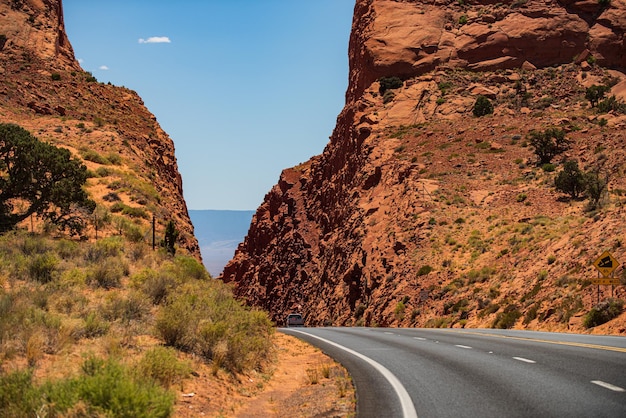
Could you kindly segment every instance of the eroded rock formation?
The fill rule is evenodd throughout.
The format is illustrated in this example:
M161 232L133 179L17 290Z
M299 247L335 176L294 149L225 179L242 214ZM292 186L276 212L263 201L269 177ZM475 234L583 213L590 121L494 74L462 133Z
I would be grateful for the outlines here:
M100 83L82 69L76 60L65 30L61 0L21 0L0 2L0 123L17 123L41 139L69 149L78 157L83 157L89 169L98 174L87 186L89 193L105 208L129 213L133 220L127 226L108 224L109 233L119 233L133 223L140 228L133 233L147 234L153 214L157 221L157 236L161 236L167 222L172 218L180 232L180 245L195 256L201 257L183 196L181 175L178 170L173 142L163 130L137 94L129 89ZM115 163L105 162L111 154ZM93 157L86 158L88 150ZM101 229L100 236L108 232Z
M618 112L600 115L585 102L585 89L593 84L609 83L617 95L626 65L624 43L626 2L614 0L606 7L590 1L543 1L489 2L357 0L349 46L350 70L346 103L325 151L301 166L286 169L258 209L247 236L224 271L222 279L235 284L235 293L252 305L267 309L279 324L288 311L303 311L309 325L512 326L546 329L581 329L582 316L597 297L588 279L593 276L592 259L608 238L624 235L620 201L609 197L598 217L589 216L584 202L566 200L554 188L554 173L540 169L526 140L531 130L557 126L567 131L575 146L558 160L574 157L587 169L610 171L610 190L624 188L625 118ZM485 95L494 102L495 115L477 119L471 113L477 95ZM393 76L403 79L403 86L382 96L378 79ZM625 333L623 318L603 332ZM612 248L622 257L622 246L613 241ZM618 287L617 296L624 298L623 289Z

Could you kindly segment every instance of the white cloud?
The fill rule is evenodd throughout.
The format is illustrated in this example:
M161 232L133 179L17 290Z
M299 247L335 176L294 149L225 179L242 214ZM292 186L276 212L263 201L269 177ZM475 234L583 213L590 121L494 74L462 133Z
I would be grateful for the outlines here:
M138 42L141 44L152 43L171 43L171 40L167 37L150 37L147 39L140 38Z
M101 70L109 70L109 67L105 65L103 65L98 68Z
M79 64L83 64L84 60L82 58L78 58L78 60Z

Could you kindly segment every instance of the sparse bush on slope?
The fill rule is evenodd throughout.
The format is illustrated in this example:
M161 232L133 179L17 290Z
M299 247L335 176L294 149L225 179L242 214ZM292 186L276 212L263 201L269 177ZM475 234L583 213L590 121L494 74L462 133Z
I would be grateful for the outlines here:
M217 369L222 368L233 373L262 368L270 356L272 324L265 313L247 309L234 299L229 287L211 277L196 259L185 255L172 256L162 249L152 252L147 244L130 244L119 237L104 238L94 243L52 239L17 231L0 235L0 305L0 363L21 364L23 358L31 368L0 375L0 416L28 416L45 409L49 416L167 416L171 414L174 397L168 389L189 376L189 365L176 359L181 354L172 348L150 347L140 359L132 360L137 354L136 349L128 350L127 346L136 347L135 338L155 333L168 345L194 353ZM112 358L93 358L86 362L81 373L67 371L67 375L54 380L33 379L34 374L44 356L73 352L75 344L87 338L96 351L104 345ZM148 248L144 251L133 250L140 245Z

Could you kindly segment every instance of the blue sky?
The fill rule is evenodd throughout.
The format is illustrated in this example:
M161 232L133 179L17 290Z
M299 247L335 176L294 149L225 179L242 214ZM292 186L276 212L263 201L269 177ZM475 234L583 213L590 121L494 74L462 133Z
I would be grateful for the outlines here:
M63 0L65 25L77 59L99 80L135 90L174 142L187 205L191 209L216 209L249 210L258 208L265 195L277 181L282 169L296 165L323 151L344 103L348 77L348 41L355 0L189 0L176 2L168 0Z

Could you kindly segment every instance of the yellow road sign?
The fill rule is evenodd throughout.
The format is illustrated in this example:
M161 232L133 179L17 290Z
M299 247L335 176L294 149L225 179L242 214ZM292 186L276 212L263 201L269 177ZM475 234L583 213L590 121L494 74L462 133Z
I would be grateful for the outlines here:
M620 285L620 279L618 278L604 277L600 278L597 278L591 279L592 284L597 285Z
M603 278L608 278L615 270L619 266L619 262L607 251L606 251L596 259L593 264L596 269L602 274Z

